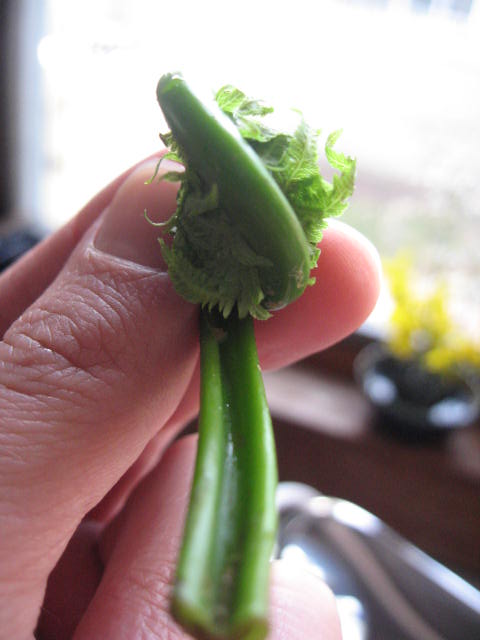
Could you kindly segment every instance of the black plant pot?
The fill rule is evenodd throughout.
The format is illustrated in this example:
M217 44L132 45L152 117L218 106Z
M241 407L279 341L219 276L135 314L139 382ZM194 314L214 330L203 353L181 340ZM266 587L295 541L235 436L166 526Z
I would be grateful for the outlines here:
M355 372L356 378L363 391L378 412L381 426L398 435L417 440L427 440L441 438L452 431L472 425L479 417L479 396L476 388L466 380L457 376L449 377L428 371L415 360L405 360L397 358L380 345L371 345L362 351L358 356L355 363Z

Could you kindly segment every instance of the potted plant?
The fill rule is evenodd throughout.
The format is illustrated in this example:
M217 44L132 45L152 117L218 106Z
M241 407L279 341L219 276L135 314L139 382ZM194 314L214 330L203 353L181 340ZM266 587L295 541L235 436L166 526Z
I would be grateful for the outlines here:
M385 263L385 272L393 304L388 334L381 343L370 346L359 355L356 364L356 375L364 392L380 413L382 424L397 433L418 439L437 438L455 429L468 426L477 420L479 412L478 382L480 370L480 345L465 334L453 320L450 313L448 291L445 283L436 283L432 290L420 292L414 288L418 280L410 256L402 254Z

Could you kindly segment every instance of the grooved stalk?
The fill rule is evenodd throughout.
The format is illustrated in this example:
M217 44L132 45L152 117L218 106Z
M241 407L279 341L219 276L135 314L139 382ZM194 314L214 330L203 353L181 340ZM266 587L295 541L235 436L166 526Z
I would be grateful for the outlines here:
M277 480L275 449L271 422L259 366L251 317L241 320L233 316L213 322L212 317L203 312L201 318L201 406L199 422L199 443L191 497L182 547L177 568L177 577L171 609L177 619L197 637L262 639L267 635L269 566L276 532L275 491Z

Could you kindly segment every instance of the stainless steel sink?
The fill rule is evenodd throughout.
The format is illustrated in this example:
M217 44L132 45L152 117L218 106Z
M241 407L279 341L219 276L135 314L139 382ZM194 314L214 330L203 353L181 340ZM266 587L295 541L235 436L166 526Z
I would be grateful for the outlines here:
M325 581L335 594L342 624L344 640L480 640L480 591L459 576L424 553L396 533L378 518L362 508L348 501L324 496L306 485L295 483L280 483L277 495L280 522L276 556L302 565Z

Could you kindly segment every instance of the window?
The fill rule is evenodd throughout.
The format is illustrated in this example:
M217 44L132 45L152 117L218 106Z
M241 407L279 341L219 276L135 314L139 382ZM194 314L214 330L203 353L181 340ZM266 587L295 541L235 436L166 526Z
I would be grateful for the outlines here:
M69 217L93 194L128 165L159 148L156 133L164 128L155 99L155 83L162 72L178 68L213 87L232 80L253 94L303 108L307 116L326 133L341 126L345 131L338 145L357 156L359 169L356 194L346 220L369 236L385 257L405 247L411 248L426 279L445 275L452 284L456 314L477 331L480 324L480 295L477 283L480 267L480 254L477 246L480 235L480 126L480 0L422 0L280 1L229 3L220 1L165 3L131 0L62 1L44 0L44 32L36 47L44 117L37 139L41 149L40 179L30 209L37 212L43 224L53 229ZM24 190L28 188L28 168L21 169ZM382 304L376 314L383 323Z

